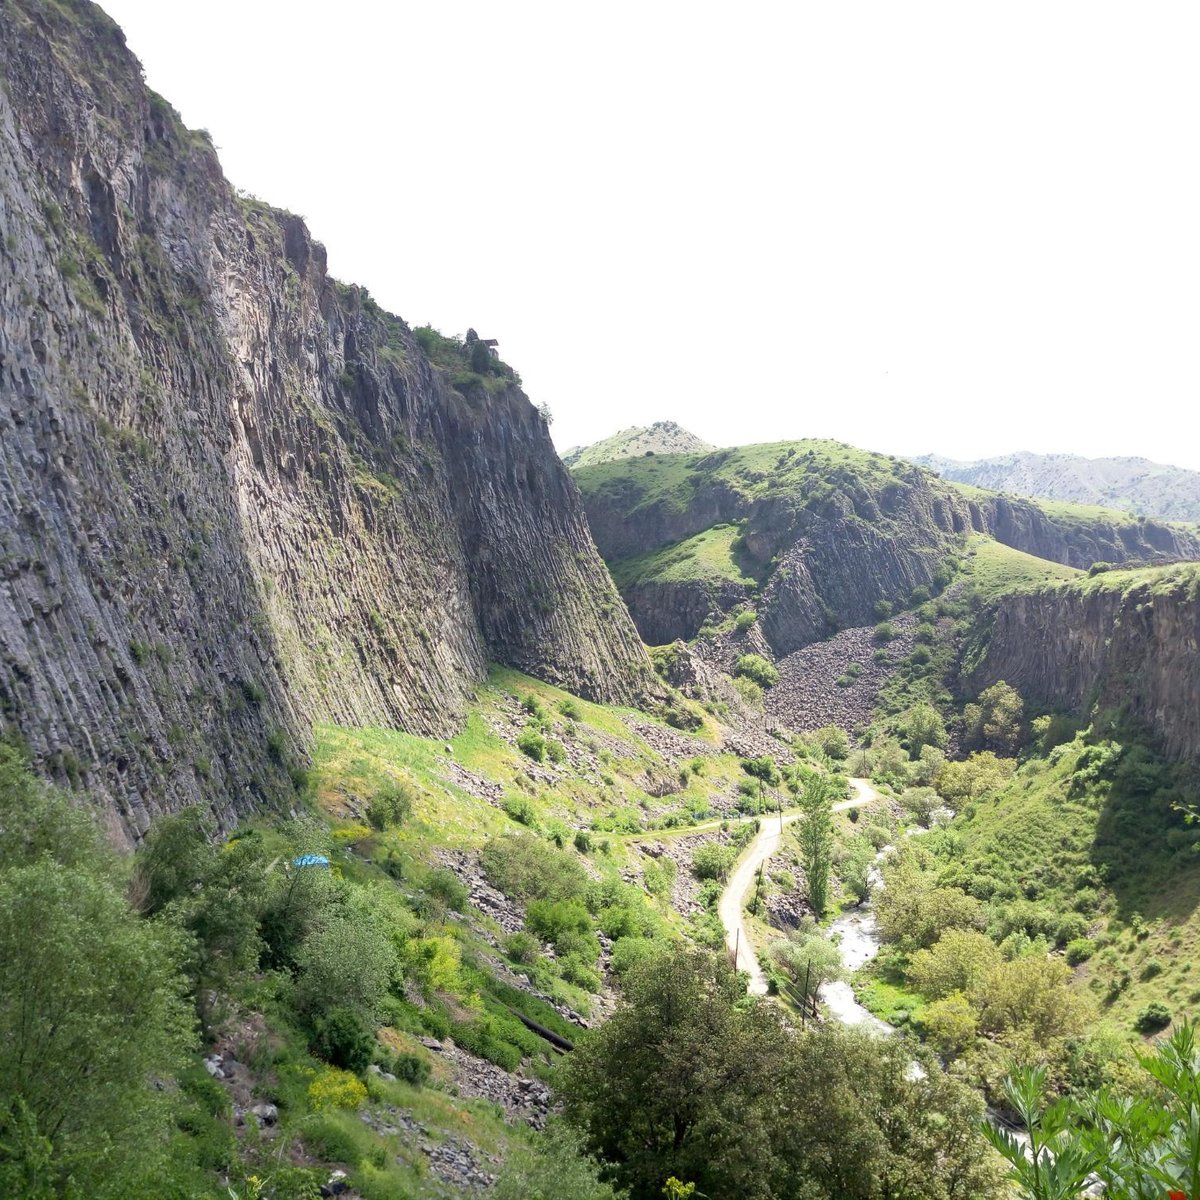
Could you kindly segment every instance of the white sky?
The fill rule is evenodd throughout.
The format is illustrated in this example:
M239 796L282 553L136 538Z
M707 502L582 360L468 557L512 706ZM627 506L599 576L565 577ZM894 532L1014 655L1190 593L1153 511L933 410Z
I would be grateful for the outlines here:
M891 452L976 457L1022 449L1141 455L1200 469L1200 69L1200 5L1185 3L906 1L727 3L427 0L408 2L269 0L104 0L159 89L193 126L211 130L233 183L307 217L338 278L367 285L380 302L413 323L496 338L534 400L551 404L560 448L656 419L674 419L717 444L824 435Z

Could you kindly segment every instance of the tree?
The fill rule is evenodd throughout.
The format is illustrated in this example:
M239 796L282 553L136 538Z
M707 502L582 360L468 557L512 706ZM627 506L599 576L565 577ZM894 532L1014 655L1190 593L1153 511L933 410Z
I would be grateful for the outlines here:
M937 887L910 854L902 852L884 866L885 884L875 901L879 928L884 941L896 943L902 950L910 952L931 946L952 929L982 929L985 923L983 904L957 887Z
M970 754L966 760L960 762L948 761L944 763L936 779L936 788L950 806L957 811L965 804L1001 787L1012 775L1016 765L1013 760L1001 758L989 750Z
M818 917L823 916L828 900L828 890L834 844L832 807L833 788L826 777L814 774L806 781L799 803L802 812L795 824L796 835L805 876L805 889L809 903Z
M945 745L947 738L945 723L940 713L929 703L922 703L914 706L903 716L900 727L902 734L908 741L910 757L915 760L919 758L923 748L929 746L940 748Z
M838 948L813 924L809 923L768 944L766 953L786 978L790 995L796 1002L811 1008L815 1006L819 989L822 983L842 979L844 972Z
M771 1092L787 1036L771 1006L734 1007L744 987L722 958L695 949L677 948L628 971L619 1009L565 1061L560 1091L568 1120L581 1132L585 1148L609 1164L609 1173L617 1187L628 1189L632 1200L661 1200L663 1184L671 1176L695 1182L699 1191L711 1196L763 1197L763 1154L770 1158L770 1148L754 1098Z
M1023 716L1025 704L1019 693L1004 681L1000 681L981 692L977 704L968 705L964 710L964 728L968 743L976 747L991 749L1007 756L1015 755L1024 738Z
M918 950L911 957L907 973L910 981L925 998L935 1000L955 992L966 992L979 985L986 976L1003 962L1003 957L994 942L984 934L969 928L947 930L931 948Z
M928 1040L941 1055L948 1057L957 1056L973 1044L978 1032L978 1016L974 1005L963 992L953 991L927 1005L921 1014L920 1020Z
M192 1034L180 964L184 950L181 936L165 920L142 921L127 901L121 865L103 841L89 813L69 797L33 778L17 750L0 744L0 1035L0 1188L6 1195L112 1197L149 1194L170 1126L171 1096L153 1083L170 1076L180 1064Z
M1086 1000L1070 987L1071 971L1061 959L1035 954L1027 954L1012 961L999 963L985 974L972 992L972 997L979 1010L980 1025L983 1031L1006 1037L1009 1044L1029 1051L1038 1061L1052 1058L1063 1040L1081 1033L1087 1018Z

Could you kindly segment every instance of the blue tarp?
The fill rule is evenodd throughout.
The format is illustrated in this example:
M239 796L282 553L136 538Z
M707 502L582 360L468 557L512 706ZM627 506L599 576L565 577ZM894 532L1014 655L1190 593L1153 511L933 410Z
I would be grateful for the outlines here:
M330 867L330 861L326 856L314 854L304 854L292 860L294 866L299 867Z

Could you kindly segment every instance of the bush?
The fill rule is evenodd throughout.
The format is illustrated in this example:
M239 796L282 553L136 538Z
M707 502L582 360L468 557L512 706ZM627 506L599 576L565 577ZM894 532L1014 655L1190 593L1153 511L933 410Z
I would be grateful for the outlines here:
M525 931L518 931L507 938L505 942L505 953L510 960L524 965L530 965L536 962L540 956L541 950L541 945L537 938Z
M744 633L757 621L757 613L752 610L745 610L738 615L734 623L735 630L739 633Z
M734 847L714 842L705 844L696 851L692 863L692 872L699 880L723 880L736 859L736 851Z
M339 1006L313 1021L312 1049L323 1059L350 1072L361 1073L370 1063L375 1047L374 1034L363 1018L351 1008Z
M932 644L936 639L936 630L935 626L926 622L918 625L915 631L914 637L916 642L924 644Z
M592 846L590 834L586 831L580 830L574 834L573 844L578 852L585 855L590 853Z
M778 682L779 676L778 670L766 659L762 656L757 654L746 654L738 657L735 664L735 675L742 678L747 678L761 687L766 688L772 687Z
M742 676L734 677L733 683L736 690L743 701L752 708L761 708L763 701L763 690L757 683L750 679Z
M874 636L875 640L884 643L891 641L896 637L896 628L889 622L882 622L875 627Z
M535 806L531 800L524 796L518 795L505 796L503 803L504 812L514 821L532 828L536 828L538 824Z
M310 1107L316 1112L337 1109L357 1109L367 1100L367 1088L355 1075L343 1070L328 1070L320 1073L309 1086L307 1092Z
M424 886L425 893L442 902L451 910L460 913L465 912L469 901L469 891L450 870L444 868L433 871L428 877Z
M544 717L544 710L537 696L531 693L524 696L521 702L521 706L522 710L531 716L540 719Z
M383 785L370 800L366 812L367 822L379 832L402 824L411 814L413 807L413 799L412 790L408 785L398 782Z
M561 701L558 707L560 713L568 719L577 722L582 720L583 714L579 705L573 698L568 698Z
M1160 1002L1150 1002L1138 1015L1135 1022L1135 1030L1144 1033L1156 1032L1167 1027L1172 1022L1172 1014L1170 1009L1164 1004Z
M521 732L517 741L518 749L527 756L539 763L544 762L547 756L547 741L538 730L531 725L527 725Z
M1086 961L1091 957L1095 949L1095 943L1088 937L1079 937L1070 941L1066 946L1065 957L1069 965L1074 966Z
M928 646L923 644L917 644L909 656L908 663L915 665L923 665L928 664L931 660L932 654Z
M392 1066L392 1072L398 1079L415 1087L420 1087L429 1079L431 1072L428 1062L420 1056L410 1053L401 1053L396 1056Z

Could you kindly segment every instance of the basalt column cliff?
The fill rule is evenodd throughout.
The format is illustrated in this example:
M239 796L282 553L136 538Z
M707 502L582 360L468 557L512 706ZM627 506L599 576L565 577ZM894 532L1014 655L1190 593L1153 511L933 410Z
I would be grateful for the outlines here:
M429 734L451 730L490 659L505 662L605 701L633 698L649 673L643 648L592 544L575 489L514 374L481 343L460 344L409 326L326 274L324 254L298 218L235 195L206 136L185 129L170 106L147 89L118 29L92 4L7 0L0 8L0 728L24 738L45 770L78 781L111 800L115 825L136 836L156 811L202 800L226 819L257 803L286 803L311 722L384 723Z

